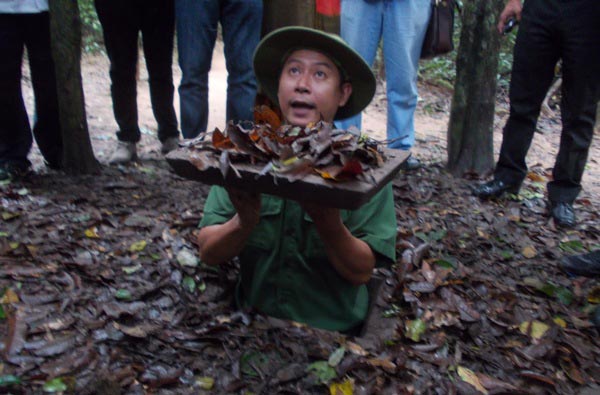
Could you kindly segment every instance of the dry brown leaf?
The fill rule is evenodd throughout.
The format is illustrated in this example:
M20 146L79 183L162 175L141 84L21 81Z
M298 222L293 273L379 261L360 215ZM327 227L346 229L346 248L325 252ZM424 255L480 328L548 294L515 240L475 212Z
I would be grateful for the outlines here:
M254 108L254 120L256 124L265 123L270 125L273 130L278 129L281 125L281 119L273 109L266 105L261 105Z
M461 379L462 380L470 384L483 394L487 394L488 392L482 385L477 375L471 370L467 368L462 366L458 366L457 371L458 374Z
M19 301L19 297L12 288L7 288L4 294L0 300L0 304L7 304L18 303Z
M549 328L548 324L535 320L531 321L525 321L520 324L519 329L522 333L531 337L534 339L538 339L542 338Z
M537 252L534 246L526 246L521 252L524 257L528 259L529 259L533 258L537 256Z

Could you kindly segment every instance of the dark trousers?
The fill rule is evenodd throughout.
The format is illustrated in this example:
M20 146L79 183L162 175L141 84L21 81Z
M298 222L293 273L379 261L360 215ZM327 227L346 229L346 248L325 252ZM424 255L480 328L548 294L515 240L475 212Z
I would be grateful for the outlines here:
M110 63L111 91L115 118L120 130L116 133L120 141L137 142L141 139L138 124L136 77L136 68L138 60L138 36L141 31L145 59L149 77L150 94L153 112L158 125L158 137L161 142L170 137L178 137L177 121L173 103L174 91L172 72L172 62L175 24L174 15L174 0L95 0L95 6L102 26L105 44Z
M27 50L35 99L35 109L33 133L42 154L50 167L59 168L62 160L62 138L59 121L56 80L50 45L49 14L45 12L34 14L0 14L0 53L2 57L0 64L0 165L10 163L22 166L30 166L27 157L32 145L32 132L22 95L21 84L21 72L24 47Z
M520 185L527 174L525 158L533 137L542 102L553 80L555 67L559 59L562 59L562 99L561 104L562 130L559 150L553 170L553 179L548 185L548 196L551 201L573 203L581 189L581 180L593 134L597 103L600 97L600 0L526 0L514 50L514 59L510 89L510 115L504 130L500 156L495 172L495 178L513 184Z

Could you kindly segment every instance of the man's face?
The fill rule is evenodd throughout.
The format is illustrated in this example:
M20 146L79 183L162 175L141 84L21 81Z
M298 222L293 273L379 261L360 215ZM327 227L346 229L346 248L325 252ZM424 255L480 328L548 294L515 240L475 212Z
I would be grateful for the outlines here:
M288 57L284 65L279 79L278 98L283 117L287 123L303 127L320 120L332 122L339 107L345 105L352 92L352 88L349 82L341 83L341 76L337 67L328 57L321 53L313 50L296 50Z

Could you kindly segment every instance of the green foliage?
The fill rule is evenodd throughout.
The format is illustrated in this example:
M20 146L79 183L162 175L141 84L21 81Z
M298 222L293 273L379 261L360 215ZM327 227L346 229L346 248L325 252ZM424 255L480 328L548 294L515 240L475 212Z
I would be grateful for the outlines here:
M564 241L559 244L559 248L564 252L567 254L579 254L585 251L584 245L583 245L582 241L578 240L571 240L567 241Z
M518 27L508 34L502 39L499 57L498 72L498 89L506 90L507 92L510 81L510 76L512 68L513 58L513 49L515 44Z
M551 283L546 283L538 290L550 297L556 297L562 304L569 305L572 301L573 295L567 288L557 286Z
M419 76L420 80L430 84L447 88L452 90L456 75L455 65L456 61L456 53L459 46L462 23L458 14L455 20L455 28L453 36L455 50L446 55L420 61ZM502 38L499 57L498 74L498 90L506 92L508 89L513 59L513 49L516 39L518 27L510 33Z
M254 350L248 350L244 352L240 358L240 370L244 375L252 377L259 377L259 373L262 371L266 371L266 366L274 362L265 354L261 352Z
M311 364L306 368L307 372L311 373L316 376L319 383L326 384L337 377L337 374L334 368L330 366L327 361L318 361Z
M456 55L454 51L447 55L441 56L426 60L422 60L419 71L419 76L421 80L433 85L444 87L452 89L456 75L455 65Z
M435 57L431 59L421 60L419 70L419 78L427 83L452 89L456 75L455 63L456 65L456 53L459 46L462 23L460 19L460 15L456 14L455 21L455 28L453 34L453 41L455 50L446 55Z
M11 386L21 384L21 381L19 377L12 375L3 375L1 376L0 377L0 388L8 387Z
M56 393L66 391L68 388L66 384L64 383L63 379L59 377L60 378L55 378L48 381L44 383L43 388L42 388L44 392L51 393Z
M101 45L103 41L102 34L102 29L95 10L94 4L94 0L79 0L78 4L79 4L80 15L82 27L82 44L84 52L96 52L102 50L102 46Z
M346 351L344 347L340 347L334 351L330 356L328 360L328 364L332 367L335 367L339 365L339 364L342 360Z
M425 322L420 319L415 319L417 320L407 321L406 326L406 332L405 334L407 338L409 338L415 342L419 342L422 336L425 332L427 328Z

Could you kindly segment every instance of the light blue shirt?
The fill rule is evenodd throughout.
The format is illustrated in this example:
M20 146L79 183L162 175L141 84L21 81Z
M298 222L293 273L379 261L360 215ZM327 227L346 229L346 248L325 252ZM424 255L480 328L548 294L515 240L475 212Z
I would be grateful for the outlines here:
M35 13L39 13L48 11L48 0L0 0L0 14L16 14Z

